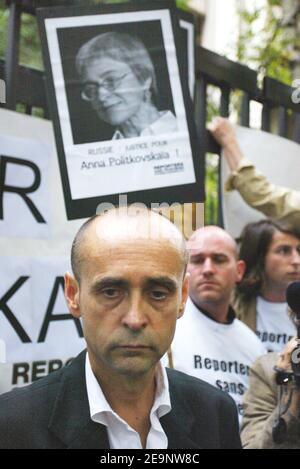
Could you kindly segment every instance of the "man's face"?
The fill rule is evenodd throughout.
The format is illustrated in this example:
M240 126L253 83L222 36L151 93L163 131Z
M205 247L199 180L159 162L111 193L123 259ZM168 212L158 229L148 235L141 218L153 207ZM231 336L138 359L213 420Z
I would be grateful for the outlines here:
M142 105L145 90L147 83L143 87L129 66L125 62L121 62L108 57L103 57L93 60L86 68L84 78L84 87L87 91L86 94L90 95L91 105L101 119L106 122L114 126L122 124L135 115Z
M190 259L188 267L188 272L190 273L189 288L190 295L193 300L199 307L203 306L204 310L206 305L220 305L229 303L232 291L236 282L242 279L244 263L236 260L236 255L233 242L218 233L200 231L194 239L188 243L190 255Z
M291 282L300 280L300 240L295 237L294 236L276 231L273 236L273 238L265 258L265 269L266 287L272 289L286 289Z
M66 296L72 297L78 304L78 309L70 307L72 314L82 319L84 333L93 370L100 373L104 371L135 376L146 373L154 367L170 346L175 330L176 321L183 311L181 307L187 296L187 281L183 282L182 262L178 250L168 241L148 240L129 240L117 243L107 241L90 244L85 250L85 259L82 266L80 285L78 291L71 291L70 279L66 278Z

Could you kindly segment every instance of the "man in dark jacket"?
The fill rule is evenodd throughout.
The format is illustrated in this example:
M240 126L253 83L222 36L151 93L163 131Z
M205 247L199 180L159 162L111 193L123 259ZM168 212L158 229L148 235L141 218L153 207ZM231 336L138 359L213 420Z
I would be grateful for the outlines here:
M182 235L166 218L147 210L141 210L133 216L124 208L93 217L81 227L73 242L71 258L73 274L65 274L65 294L70 312L74 317L81 318L88 351L83 352L67 367L27 387L0 396L0 448L110 448L114 449L219 448L240 448L240 443L235 405L229 397L201 381L171 370L166 371L160 364L160 359L168 349L175 331L176 320L182 316L188 292L188 277L186 273L187 253Z

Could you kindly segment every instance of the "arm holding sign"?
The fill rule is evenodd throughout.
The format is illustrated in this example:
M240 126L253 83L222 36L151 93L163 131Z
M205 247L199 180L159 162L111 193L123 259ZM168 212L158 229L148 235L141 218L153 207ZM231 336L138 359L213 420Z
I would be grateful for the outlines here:
M293 190L271 184L265 176L258 171L252 163L245 158L238 143L234 126L225 118L218 117L210 124L209 129L212 134L219 144L223 147L224 155L231 171L231 174L225 185L226 190L230 191L236 189L248 205L270 217L283 219L291 223L300 228L300 191Z

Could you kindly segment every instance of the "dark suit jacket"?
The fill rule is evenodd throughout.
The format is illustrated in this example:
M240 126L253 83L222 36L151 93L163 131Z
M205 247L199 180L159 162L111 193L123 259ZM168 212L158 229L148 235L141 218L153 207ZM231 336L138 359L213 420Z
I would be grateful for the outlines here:
M71 364L28 386L14 390L0 396L0 448L51 448L109 449L109 444L106 427L92 421L90 417L85 378L85 352L82 352ZM167 370L168 374L172 411L160 419L163 428L168 438L168 447L174 449L213 448L240 448L236 407L232 399L225 393L200 380L173 370Z

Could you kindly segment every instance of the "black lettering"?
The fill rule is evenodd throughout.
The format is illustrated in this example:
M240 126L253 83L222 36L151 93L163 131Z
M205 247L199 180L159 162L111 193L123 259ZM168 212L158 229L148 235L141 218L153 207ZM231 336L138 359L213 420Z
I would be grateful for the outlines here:
M266 342L268 339L268 334L265 332L263 332L262 335L262 340L261 338L262 342Z
M3 196L5 192L15 193L19 195L24 201L27 205L32 214L38 223L46 223L45 219L44 219L39 211L27 194L34 192L39 188L41 181L41 174L39 168L32 162L27 160L5 156L1 155L0 160L0 219L3 220L4 218L3 203L4 198ZM23 187L13 186L5 184L6 170L8 164L12 164L24 166L29 167L33 172L35 177L32 185L27 187Z
M222 390L222 385L220 380L217 380L215 384L218 389Z
M232 382L229 383L225 381L218 380L216 381L216 385L220 390L236 395L236 394L241 395L243 395L245 391L245 388L243 384L242 383L238 383Z
M272 332L268 332L258 333L257 331L257 335L261 338L262 342L279 343L277 344L283 343L281 344L285 344L294 336L287 336L287 334L286 333L280 334L276 334Z
M218 380L217 379L216 384L219 389L228 393L229 391L229 386L227 382L225 381Z
M197 368L203 369L202 368L202 363L201 356L197 355L195 355L194 358L194 368L198 369Z
M238 364L235 360L235 362L228 362L228 367L229 367L228 371L231 373L234 373L239 374L239 369L241 365L242 364Z
M213 360L213 367L214 371L218 371L219 369L219 364L217 360Z
M241 383L239 383L237 387L238 389L238 394L243 395L244 395L245 391L245 386Z
M50 360L49 363L48 372L49 374L63 367L63 362L60 360Z
M32 363L32 382L36 381L46 375L46 362L44 361L37 361Z
M274 333L270 333L269 336L269 340L272 344L273 343L276 341L276 335Z
M227 372L227 365L225 361L221 361L220 364L221 369L223 372Z
M286 344L287 342L287 334L283 334L283 344Z
M201 355L194 355L194 368L203 368L209 370L213 369L214 372L222 371L222 372L230 374L245 375L249 375L249 366L239 362L235 361L230 361L226 362L225 360L221 360L221 361L207 357L202 359Z
M58 294L59 287L64 288L64 281L63 277L57 277L55 280L54 286L51 294L45 317L38 339L38 343L44 342L48 331L49 324L54 321L58 321L73 320L75 324L79 337L81 338L83 337L83 333L80 321L78 318L74 318L71 314L67 313L68 314L52 314L54 307L55 302Z
M211 369L212 367L211 360L209 358L205 358L204 363L205 370L206 369Z
M64 365L63 361L59 359L54 359L47 361L37 361L26 363L17 363L13 364L12 381L12 385L25 384L36 381L45 376L57 370L62 368ZM67 365L74 359L70 358L64 363ZM19 380L23 380L20 383Z
M15 283L5 294L0 300L0 311L2 310L5 316L23 343L31 343L31 340L21 325L8 306L7 303L9 300L23 284L27 281L29 277L25 276L19 278Z
M18 380L22 378L23 380L21 384L28 384L29 382L29 364L27 363L15 363L13 366L13 371L12 382L13 386L18 384Z
M225 381L223 383L223 391L227 392L228 393L230 392L230 388L228 383Z
M229 388L229 392L233 394L237 394L237 387L236 383L232 382L228 384Z

